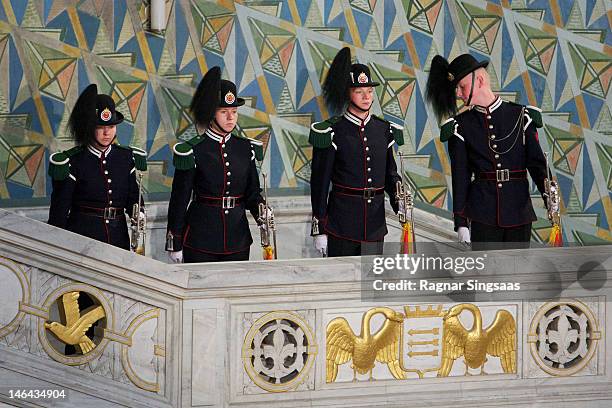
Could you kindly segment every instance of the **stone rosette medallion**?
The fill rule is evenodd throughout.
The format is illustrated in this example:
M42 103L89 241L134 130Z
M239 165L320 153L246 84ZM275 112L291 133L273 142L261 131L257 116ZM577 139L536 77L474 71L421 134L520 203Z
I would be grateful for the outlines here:
M571 376L583 370L595 355L598 343L602 338L602 334L598 327L596 318L592 310L585 304L577 300L562 300L554 302L549 302L541 306L534 316L531 322L527 341L529 345L531 354L537 365L548 374L555 376Z
M307 379L315 360L317 349L312 330L302 317L295 313L287 311L277 311L266 314L254 322L244 339L242 350L242 358L245 371L254 383L259 387L270 392L283 392L293 390Z

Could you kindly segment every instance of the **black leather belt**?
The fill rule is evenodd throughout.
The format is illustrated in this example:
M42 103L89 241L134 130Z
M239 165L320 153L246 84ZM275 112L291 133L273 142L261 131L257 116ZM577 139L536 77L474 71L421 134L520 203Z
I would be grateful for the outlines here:
M477 173L476 180L479 181L490 181L503 182L513 180L522 180L527 178L527 174L526 170L516 170L503 169L490 172L483 172Z
M242 203L242 197L238 196L213 197L204 196L197 196L197 202L207 205L218 207L225 209L230 209Z
M112 207L100 208L93 207L77 206L73 210L77 213L94 216L108 220L112 220L120 218L125 215L125 208Z
M371 199L375 196L384 194L384 187L376 188L349 188L337 185L334 184L332 190L333 192L337 193L362 197L364 199Z

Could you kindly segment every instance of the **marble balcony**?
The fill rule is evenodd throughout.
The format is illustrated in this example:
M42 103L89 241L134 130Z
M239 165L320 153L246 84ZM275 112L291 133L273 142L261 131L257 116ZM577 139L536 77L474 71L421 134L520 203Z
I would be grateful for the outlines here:
M607 334L612 328L607 301L612 293L612 246L495 251L487 253L487 269L477 274L477 279L520 282L521 292L499 294L477 291L465 299L450 293L415 292L400 299L374 299L364 289L363 260L353 257L329 259L311 258L308 245L291 252L289 241L307 243L308 213L285 211L278 205L281 260L217 264L170 264L128 252L43 224L44 211L33 209L15 211L0 211L0 402L21 406L164 407L356 407L360 406L433 407L511 406L516 407L606 407L612 404L612 375L607 367L612 358ZM78 311L84 320L97 313L92 336L93 350L66 355L63 343L48 329L52 321L71 328L69 299L77 295L90 298L95 307ZM450 221L443 219L427 221L417 212L418 239L442 242L451 240ZM459 351L449 348L452 321L488 344L471 350L485 359L468 366L463 362L475 362L466 342ZM8 392L17 389L66 389L66 399L16 401ZM164 259L157 249L164 227L162 204L151 207L151 255ZM355 344L361 341L379 351L362 353ZM285 200L288 207L302 205ZM254 245L254 258L261 257Z

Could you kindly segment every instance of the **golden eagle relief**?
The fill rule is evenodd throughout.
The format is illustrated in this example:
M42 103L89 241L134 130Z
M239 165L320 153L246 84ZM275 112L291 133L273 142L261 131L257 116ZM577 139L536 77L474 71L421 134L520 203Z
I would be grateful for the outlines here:
M61 305L58 301L60 315L63 311L65 325L58 322L45 323L45 328L49 330L61 341L67 345L78 346L83 354L89 353L97 346L86 334L87 330L97 321L106 317L103 306L93 306L84 310L82 314L79 308L78 298L81 292L75 291L63 294L61 300Z
M355 335L346 319L340 317L334 319L327 325L326 342L326 382L335 382L338 372L338 366L346 363L352 359L353 381L357 381L357 373L362 374L369 373L369 380L373 380L372 373L376 361L386 363L393 376L397 379L404 379L404 373L400 366L399 357L399 345L404 315L386 307L378 307L369 310L363 315L361 325L361 332L359 336ZM370 319L377 314L383 314L386 318L380 329L374 335L370 331Z
M443 318L442 361L437 377L444 377L448 376L456 359L463 356L465 365L465 375L471 375L467 370L481 368L481 374L487 374L484 370L484 366L487 361L487 355L499 357L504 373L516 373L516 354L517 344L515 320L511 313L505 310L498 310L494 320L486 329L482 329L482 318L479 308L472 304L460 304L450 308ZM471 312L474 318L472 328L468 331L459 320L459 315L465 310Z

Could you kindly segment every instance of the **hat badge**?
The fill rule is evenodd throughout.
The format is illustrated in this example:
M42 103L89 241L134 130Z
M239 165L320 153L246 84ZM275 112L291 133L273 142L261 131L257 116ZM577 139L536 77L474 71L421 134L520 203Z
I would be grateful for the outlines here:
M235 95L230 91L228 91L225 95L224 99L225 103L230 105L234 103L235 99Z
M106 122L110 120L112 116L112 114L108 107L101 112L100 116L101 120Z
M453 74L449 72L447 78L448 76L448 80L451 82L453 81L455 77L454 76Z
M363 84L367 83L368 81L368 77L366 73L365 72L361 72L363 73L360 73L357 79L358 83Z

